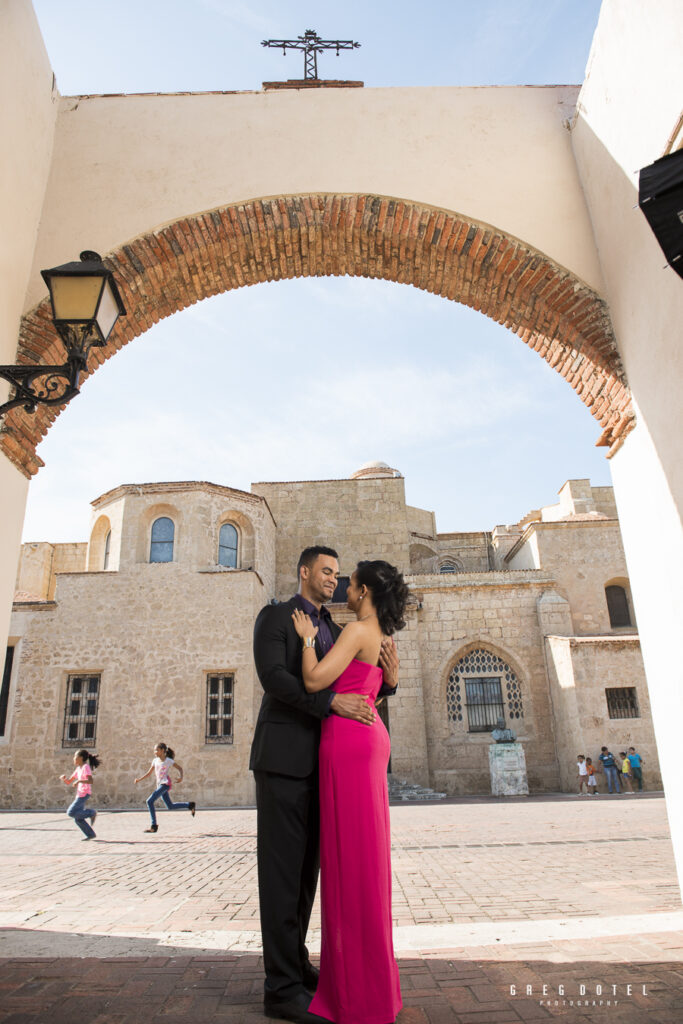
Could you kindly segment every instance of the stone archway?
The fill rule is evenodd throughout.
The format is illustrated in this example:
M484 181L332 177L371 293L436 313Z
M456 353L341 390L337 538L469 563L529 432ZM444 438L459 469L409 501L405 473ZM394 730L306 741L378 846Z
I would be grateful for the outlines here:
M567 380L604 430L599 443L615 449L634 425L631 401L604 300L574 275L528 245L488 225L472 221L453 212L413 202L372 195L310 194L255 200L188 217L141 236L109 253L104 262L115 272L129 315L114 330L106 348L93 350L89 367L90 374L124 345L162 319L202 299L235 288L263 282L306 276L362 276L409 284L472 307L516 333ZM16 408L7 417L0 438L0 448L26 477L35 474L43 463L34 450L60 411L42 406L31 416ZM17 361L55 363L62 360L62 349L51 322L47 299L22 319Z

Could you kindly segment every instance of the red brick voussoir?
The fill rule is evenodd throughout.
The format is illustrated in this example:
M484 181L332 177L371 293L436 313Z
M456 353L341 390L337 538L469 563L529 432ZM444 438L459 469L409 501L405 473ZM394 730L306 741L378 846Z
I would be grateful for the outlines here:
M572 274L526 244L487 225L469 221L450 211L387 197L368 195L313 194L276 197L223 207L180 220L119 247L105 256L105 264L115 273L128 314L116 326L105 348L91 351L88 374L156 322L207 297L246 285L295 277L347 275L382 279L411 285L470 306L515 332L567 380L604 430L599 443L615 449L634 424L632 404L604 300ZM15 408L4 418L0 449L29 478L43 463L34 450L63 408L40 407L34 415ZM22 319L17 357L18 363L54 363L63 361L63 350L51 323L47 298Z

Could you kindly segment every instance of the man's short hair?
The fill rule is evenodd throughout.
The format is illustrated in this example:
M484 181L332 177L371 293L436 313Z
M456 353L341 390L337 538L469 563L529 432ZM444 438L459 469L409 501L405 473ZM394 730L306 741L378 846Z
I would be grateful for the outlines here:
M334 549L324 546L316 545L305 548L301 553L298 561L296 574L298 582L300 575L300 568L305 565L309 569L312 567L318 556L323 555L337 559L339 558L338 554Z

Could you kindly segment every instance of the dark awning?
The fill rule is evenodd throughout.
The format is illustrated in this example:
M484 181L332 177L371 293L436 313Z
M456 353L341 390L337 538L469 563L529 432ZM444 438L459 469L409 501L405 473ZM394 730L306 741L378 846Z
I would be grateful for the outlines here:
M639 182L639 205L650 225L666 257L667 261L678 274L683 278L683 150L679 150L663 157L640 171Z

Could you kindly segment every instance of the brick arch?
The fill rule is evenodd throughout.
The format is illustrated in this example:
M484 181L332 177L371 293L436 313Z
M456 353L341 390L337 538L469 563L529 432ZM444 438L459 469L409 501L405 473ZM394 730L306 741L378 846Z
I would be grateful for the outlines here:
M449 211L402 200L370 195L312 194L261 199L184 218L123 245L107 255L105 262L115 274L129 314L113 331L106 348L92 351L89 372L160 320L206 297L246 285L302 276L362 276L409 284L472 307L515 332L567 380L604 429L599 444L615 446L634 424L631 402L605 302L590 288L539 251L502 232ZM34 449L61 410L41 406L34 415L15 409L6 416L0 447L25 476L35 474L42 464ZM64 352L51 324L47 298L22 319L17 362L62 362Z

